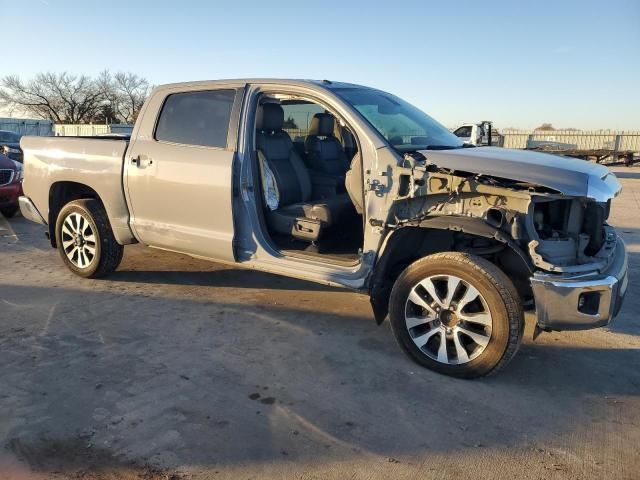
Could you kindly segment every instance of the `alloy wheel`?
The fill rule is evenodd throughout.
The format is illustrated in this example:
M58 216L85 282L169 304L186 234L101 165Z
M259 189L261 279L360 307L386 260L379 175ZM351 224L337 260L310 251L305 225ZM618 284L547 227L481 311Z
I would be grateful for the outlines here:
M468 282L454 275L435 275L423 279L412 288L405 304L405 323L411 339L420 350L430 358L444 364L457 365L468 363L480 355L486 348L491 338L492 316L485 299L475 287Z
M96 237L92 227L88 219L81 214L76 212L71 212L64 220L61 231L61 239L64 252L69 261L78 268L88 268L96 258Z

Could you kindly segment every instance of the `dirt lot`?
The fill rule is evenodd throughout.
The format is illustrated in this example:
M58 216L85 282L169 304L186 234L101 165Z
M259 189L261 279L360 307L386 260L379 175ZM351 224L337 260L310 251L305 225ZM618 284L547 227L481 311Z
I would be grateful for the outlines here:
M615 204L612 220L628 243L631 265L630 287L622 313L610 328L586 332L544 334L533 343L531 317L527 318L527 337L515 361L497 377L475 381L453 380L414 366L396 347L387 324L376 328L366 297L354 293L227 267L136 246L127 248L120 270L108 280L84 281L68 272L42 235L42 228L19 218L0 222L0 479L79 478L114 479L325 478L524 478L529 479L638 478L640 470L640 325L640 168L620 169L624 192Z

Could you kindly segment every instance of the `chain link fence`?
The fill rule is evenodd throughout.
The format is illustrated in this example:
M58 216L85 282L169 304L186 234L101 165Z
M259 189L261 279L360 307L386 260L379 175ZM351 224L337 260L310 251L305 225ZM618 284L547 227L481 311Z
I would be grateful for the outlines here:
M606 130L592 131L558 130L546 131L500 130L500 134L503 138L502 146L506 148L522 149L543 147L547 145L553 145L567 149L582 150L610 150L615 152L626 151L640 152L640 131L620 131Z

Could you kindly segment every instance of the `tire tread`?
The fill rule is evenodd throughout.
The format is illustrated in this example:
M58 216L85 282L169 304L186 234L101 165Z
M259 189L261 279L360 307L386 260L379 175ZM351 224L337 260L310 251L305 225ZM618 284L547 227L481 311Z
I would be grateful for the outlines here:
M83 275L79 271L71 270L86 278L100 278L108 275L114 272L120 264L123 257L124 247L117 242L114 236L105 210L100 201L95 199L83 199L70 202L59 212L61 217L68 207L77 206L89 213L97 227L100 240L100 256L97 268L93 272ZM61 256L65 259L64 253L61 250Z

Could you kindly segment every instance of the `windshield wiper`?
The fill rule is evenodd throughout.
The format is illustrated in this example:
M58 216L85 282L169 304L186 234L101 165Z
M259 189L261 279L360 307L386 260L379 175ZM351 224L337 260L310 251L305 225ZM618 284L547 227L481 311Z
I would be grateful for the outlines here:
M428 145L420 149L425 150L446 150L463 148L464 145L459 146L443 145Z

